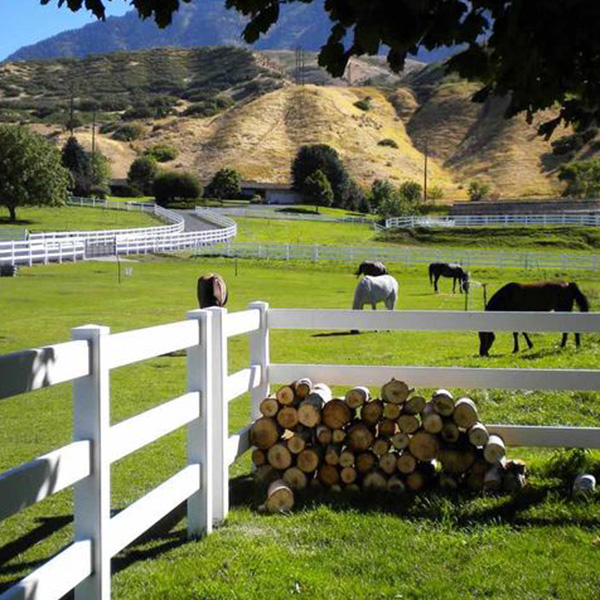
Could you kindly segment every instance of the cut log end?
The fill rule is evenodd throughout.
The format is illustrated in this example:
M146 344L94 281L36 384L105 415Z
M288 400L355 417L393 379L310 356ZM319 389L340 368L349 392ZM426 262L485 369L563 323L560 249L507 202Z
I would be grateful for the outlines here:
M294 495L292 490L285 481L280 479L273 482L269 487L266 501L264 505L266 510L271 513L282 512L291 510L294 504Z
M394 379L392 379L382 387L381 396L384 400L393 404L403 404L409 396L411 390L405 382Z

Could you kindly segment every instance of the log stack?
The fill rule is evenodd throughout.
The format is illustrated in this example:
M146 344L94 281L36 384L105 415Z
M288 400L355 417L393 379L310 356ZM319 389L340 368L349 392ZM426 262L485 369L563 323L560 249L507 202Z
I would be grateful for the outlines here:
M467 489L475 491L514 491L525 483L525 466L518 461L506 461L506 447L500 436L490 434L480 419L475 403L469 398L455 399L448 390L438 389L429 400L417 394L404 382L393 379L383 386L377 398L365 387L357 387L347 391L344 398L334 398L330 386L304 378L277 390L275 396L264 399L260 405L261 417L252 425L250 437L254 448L252 455L256 480L270 488L265 508L271 511L291 509L295 492L309 487L337 491L382 490L399 493L434 487L449 490Z

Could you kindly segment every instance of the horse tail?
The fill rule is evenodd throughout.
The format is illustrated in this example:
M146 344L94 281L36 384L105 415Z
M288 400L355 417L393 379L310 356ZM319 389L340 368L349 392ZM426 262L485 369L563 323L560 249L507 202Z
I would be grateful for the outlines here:
M360 280L355 289L354 297L353 302L353 307L352 305L353 310L361 310L363 306L365 301L364 296L365 298L365 286L367 285L365 277L361 280Z
M577 284L573 282L568 284L569 291L570 290L574 297L574 299L578 306L581 312L589 312L589 303L586 296L583 294Z

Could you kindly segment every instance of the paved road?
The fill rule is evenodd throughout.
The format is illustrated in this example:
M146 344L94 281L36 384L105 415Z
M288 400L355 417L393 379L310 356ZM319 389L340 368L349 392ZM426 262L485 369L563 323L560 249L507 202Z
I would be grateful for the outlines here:
M218 229L219 227L213 223L207 222L195 215L194 210L175 210L174 212L178 213L184 218L185 222L185 231L203 231L215 229Z

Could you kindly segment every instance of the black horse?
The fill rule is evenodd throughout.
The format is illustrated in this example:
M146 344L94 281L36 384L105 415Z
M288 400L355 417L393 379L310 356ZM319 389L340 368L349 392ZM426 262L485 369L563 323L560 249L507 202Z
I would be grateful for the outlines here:
M434 262L429 265L429 276L430 282L434 287L436 294L438 291L438 279L443 276L453 279L453 293L455 293L456 283L458 280L460 293L464 291L468 293L469 287L469 274L463 269L461 265L453 263L442 263Z
M228 293L224 279L218 274L209 273L199 277L197 284L197 297L200 308L206 308L215 306L222 307L226 304L228 297Z
M385 275L389 274L387 267L381 262L377 261L363 261L360 265L355 274L358 278L361 274L365 275L376 276Z
M575 302L578 306L581 312L587 312L589 308L588 300L575 283L558 283L542 282L544 283L528 284L508 283L497 291L487 303L485 311L549 311L572 312ZM488 356L496 335L492 332L480 332L480 356ZM513 332L514 340L513 354L519 351L518 338L518 332ZM522 332L530 350L533 345L528 335ZM566 345L568 333L563 333L561 348ZM576 346L580 346L580 333L575 333Z

